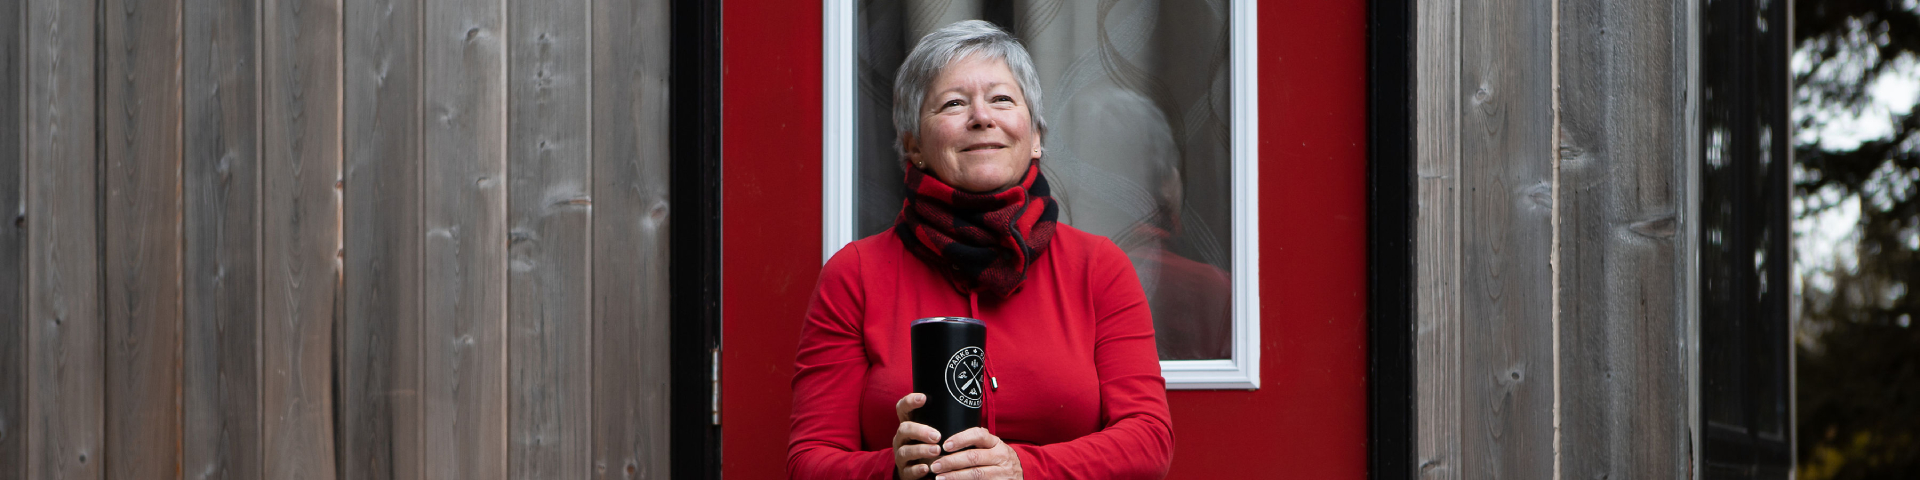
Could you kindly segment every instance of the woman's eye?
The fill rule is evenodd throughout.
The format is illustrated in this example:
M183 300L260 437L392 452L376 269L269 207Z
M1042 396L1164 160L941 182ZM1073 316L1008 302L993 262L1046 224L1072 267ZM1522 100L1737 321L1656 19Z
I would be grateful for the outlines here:
M997 102L1008 102L1010 103L1014 101L1010 96L1002 95L998 96L993 99Z
M943 108L950 107L961 106L962 102L958 100L950 100L942 105Z

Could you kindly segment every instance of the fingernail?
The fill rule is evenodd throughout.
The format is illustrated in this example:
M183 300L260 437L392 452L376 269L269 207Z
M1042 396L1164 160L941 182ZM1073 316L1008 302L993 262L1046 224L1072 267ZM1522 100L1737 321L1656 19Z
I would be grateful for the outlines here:
M942 446L943 450L950 451L954 449L953 445L950 441Z

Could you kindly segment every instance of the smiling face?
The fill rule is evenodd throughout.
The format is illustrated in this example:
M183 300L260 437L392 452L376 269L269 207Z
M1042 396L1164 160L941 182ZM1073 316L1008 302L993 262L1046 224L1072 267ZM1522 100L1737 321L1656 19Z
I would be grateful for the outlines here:
M904 132L902 141L909 164L925 170L949 185L964 191L979 193L994 191L1013 185L1023 179L1030 161L1040 157L1041 149L1034 131L1027 102L1013 74L1004 61L977 55L969 55L949 63L930 83L920 111L920 139Z

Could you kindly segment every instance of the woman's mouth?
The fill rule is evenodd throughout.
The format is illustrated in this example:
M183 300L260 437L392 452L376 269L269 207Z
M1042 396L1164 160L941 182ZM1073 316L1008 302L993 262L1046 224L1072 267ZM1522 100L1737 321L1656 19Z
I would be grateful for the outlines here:
M987 150L997 150L1006 148L1005 144L991 143L983 143L968 146L962 149L961 152L967 152Z

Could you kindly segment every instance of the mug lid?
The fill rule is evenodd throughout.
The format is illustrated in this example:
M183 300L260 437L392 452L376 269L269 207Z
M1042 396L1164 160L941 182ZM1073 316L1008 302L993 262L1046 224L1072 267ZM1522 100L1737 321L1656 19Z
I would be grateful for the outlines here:
M909 325L918 325L924 323L935 323L939 322L956 323L968 323L983 326L985 326L983 322L977 319L965 317L929 317L915 320Z

